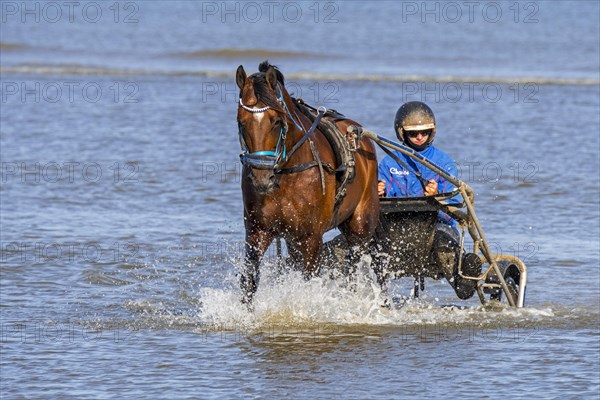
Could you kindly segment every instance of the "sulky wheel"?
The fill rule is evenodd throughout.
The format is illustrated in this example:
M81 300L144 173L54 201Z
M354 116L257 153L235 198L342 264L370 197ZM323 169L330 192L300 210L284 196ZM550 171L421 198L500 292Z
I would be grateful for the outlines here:
M519 290L519 285L515 281L513 277L509 276L504 278L508 287L509 291L508 295L510 295L514 301L515 305L517 303ZM502 301L503 293L503 289L499 289L494 291L490 294L490 300Z
M483 291L490 295L490 300L503 301L509 303L505 296L511 296L514 301L514 305L518 303L520 275L520 272L517 266L513 263L503 260L496 261L508 287L508 293L503 293L504 291L500 288L489 288ZM493 273L491 273L486 280L486 283L492 283L499 284L500 282L497 276Z

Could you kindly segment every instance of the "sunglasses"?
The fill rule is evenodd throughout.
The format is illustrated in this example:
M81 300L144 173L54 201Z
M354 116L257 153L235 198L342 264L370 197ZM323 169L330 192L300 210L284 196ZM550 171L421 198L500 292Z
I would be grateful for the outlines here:
M420 135L424 137L426 137L430 135L431 134L431 130L424 130L422 131L406 131L406 135L410 138L416 138Z

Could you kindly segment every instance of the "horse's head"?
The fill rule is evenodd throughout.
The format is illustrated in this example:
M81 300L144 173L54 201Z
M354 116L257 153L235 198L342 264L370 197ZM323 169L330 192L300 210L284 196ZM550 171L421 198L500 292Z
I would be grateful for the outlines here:
M276 186L274 171L279 163L285 160L286 154L286 138L288 129L286 103L290 99L284 87L284 77L278 69L265 61L259 65L259 72L248 77L242 65L238 67L236 74L236 81L240 91L240 96L237 117L241 146L243 152L241 156L242 163L250 169L249 175L256 189L264 193L268 192Z

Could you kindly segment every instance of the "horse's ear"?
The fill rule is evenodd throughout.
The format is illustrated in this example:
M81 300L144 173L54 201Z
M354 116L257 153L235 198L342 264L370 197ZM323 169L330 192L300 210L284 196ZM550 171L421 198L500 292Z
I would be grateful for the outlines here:
M241 91L242 90L244 86L247 76L244 69L242 65L239 65L236 72L236 82Z
M265 75L265 79L267 83L272 90L275 90L277 83L277 75L275 67L269 66L267 70Z

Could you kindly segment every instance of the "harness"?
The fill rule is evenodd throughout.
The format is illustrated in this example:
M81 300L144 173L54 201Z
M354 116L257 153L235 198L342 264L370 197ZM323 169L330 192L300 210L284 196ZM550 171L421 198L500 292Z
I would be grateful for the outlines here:
M238 131L242 152L239 157L242 165L261 170L272 170L273 174L281 175L301 172L314 167L318 167L320 172L322 193L325 194L324 170L332 174L337 174L337 179L340 183L336 191L335 204L336 210L346 193L346 185L353 180L355 172L355 163L354 156L360 137L353 137L349 139L341 133L329 119L340 120L347 118L333 110L328 110L324 107L315 108L306 104L300 99L291 99L300 111L313 122L307 131L302 125L296 112L291 112L284 100L283 94L279 83L276 84L277 99L285 111L286 118L280 128L277 143L274 151L266 150L251 152L244 137L242 126L238 123ZM317 128L324 134L334 151L339 168L335 168L332 164L322 162L310 136L314 133ZM308 140L314 160L288 168L284 168L293 154ZM299 131L304 133L300 140L288 152L285 143L288 130L288 120L292 121ZM238 106L252 113L263 113L272 108L268 105L261 108L252 108L244 105L240 97Z

